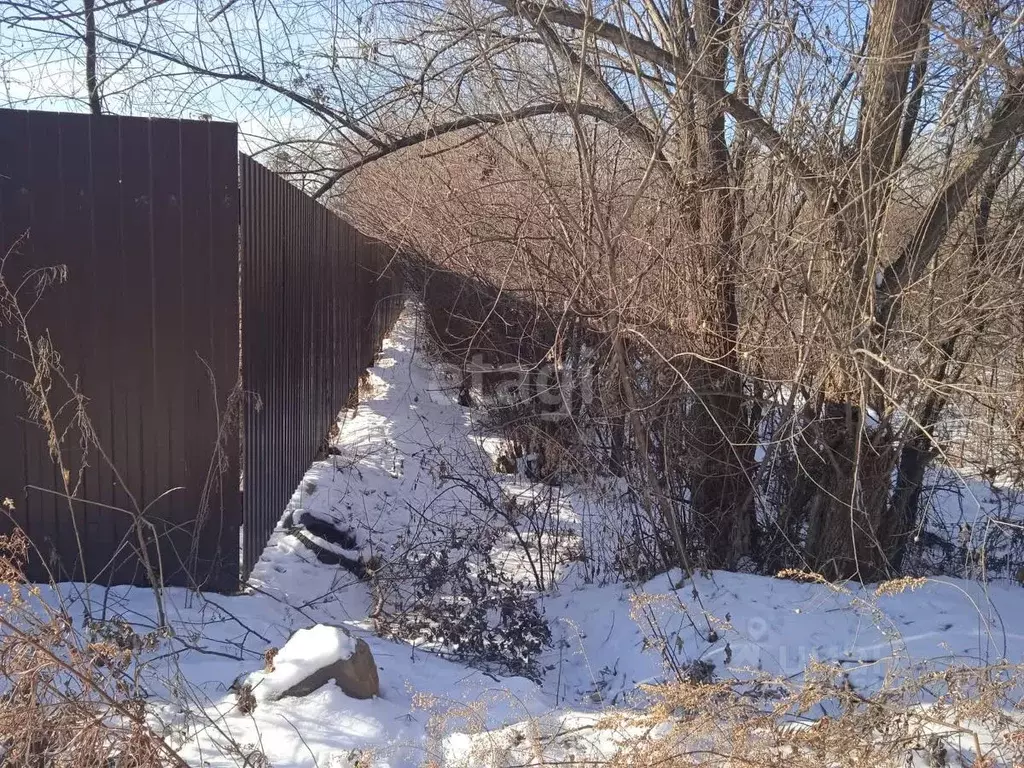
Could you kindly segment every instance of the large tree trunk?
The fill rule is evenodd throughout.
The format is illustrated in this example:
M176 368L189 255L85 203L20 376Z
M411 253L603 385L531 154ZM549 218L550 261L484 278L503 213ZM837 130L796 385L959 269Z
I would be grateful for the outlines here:
M749 478L754 449L749 421L745 416L743 384L737 347L739 323L735 279L739 251L735 236L735 185L730 183L730 159L726 134L724 102L708 96L707 89L694 88L691 94L694 120L689 135L692 162L690 183L697 191L699 204L691 207L691 232L698 244L699 280L704 292L700 299L701 352L708 358L710 375L694 383L697 395L691 430L691 444L695 459L690 479L692 512L704 546L708 567L734 567L741 558L752 553L754 529L754 510ZM698 67L697 79L719 83L724 90L727 66L728 32L717 0L701 0L694 5L692 59Z
M707 567L720 568L735 568L743 558L753 553L755 548L755 525L751 479L754 467L753 444L753 430L745 413L739 375L718 371L713 381L708 381L694 407L690 435L690 449L698 459L690 478L691 502L694 518L702 539Z
M879 537L889 509L893 464L898 457L884 446L889 405L883 395L887 371L878 365L866 377L856 375L856 363L842 350L831 363L827 381L821 382L824 403L812 420L799 471L797 496L809 496L807 554L813 568L832 578L876 579L888 570L884 549ZM844 191L852 203L837 215L835 234L839 253L850 254L848 261L831 265L824 278L831 285L849 286L833 292L833 303L827 310L835 315L834 327L858 329L875 314L875 273L886 259L878 249L891 196L892 183L916 116L915 100L920 89L910 89L912 69L922 66L931 0L879 0L872 8L866 44L866 66L862 82L855 157ZM884 338L869 334L849 341L851 347L868 343L881 360ZM864 424L862 402L874 409L880 425Z
M880 536L891 572L899 574L903 569L910 544L918 527L920 502L924 484L925 474L935 455L934 448L930 436L915 426L911 428L914 433L902 450L890 510L883 523Z
M857 162L851 166L857 178L851 180L854 219L851 230L860 240L855 245L859 257L855 263L852 277L857 291L870 293L873 282L865 279L867 268L873 264L893 181L893 174L904 154L905 136L913 130L921 88L913 89L915 98L911 99L910 78L915 65L925 60L923 53L927 45L927 18L930 14L931 0L880 0L872 6L867 41L867 67L864 75L857 135Z
M807 437L801 459L802 470L795 495L808 499L806 512L808 527L806 551L808 563L812 569L830 579L874 580L886 574L886 560L877 536L887 501L892 455L885 447L887 440L872 441L872 430L866 426L860 409L847 403L823 403L804 432Z

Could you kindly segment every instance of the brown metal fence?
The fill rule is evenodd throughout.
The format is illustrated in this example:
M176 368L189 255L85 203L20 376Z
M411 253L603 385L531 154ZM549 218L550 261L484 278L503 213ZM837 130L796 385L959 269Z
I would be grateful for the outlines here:
M4 257L0 307L0 533L21 526L33 545L27 573L34 580L86 579L97 583L146 584L145 560L161 569L164 584L233 590L249 572L334 418L400 310L399 284L386 247L373 243L274 174L237 152L236 126L230 124L0 110L0 257ZM27 393L38 372L45 373L49 410L32 409ZM46 267L65 265L67 278L37 291ZM27 340L9 300L14 293L26 317ZM55 465L48 436L53 434L63 465ZM239 209L239 161L243 198ZM239 527L245 530L239 558Z
M0 510L0 526L21 525L36 548L28 566L31 579L86 579L103 583L145 583L134 516L145 511L144 535L154 565L162 565L164 583L229 588L237 585L240 502L237 479L237 432L219 435L217 413L224 413L229 391L238 379L238 307L236 126L229 124L76 115L0 110L0 252L7 254L3 278L28 316L31 350L10 315L0 318L2 342L0 397L0 497L11 497L15 509ZM44 413L31 414L23 386L45 361L44 335L51 341L70 382L53 375L49 398L75 501L62 497L66 488L48 450ZM36 296L34 269L65 264L67 279ZM79 389L91 432L76 415L72 390ZM218 440L224 450L224 473L210 472ZM199 515L208 517L202 536L195 535Z
M394 251L369 239L276 174L244 155L240 157L242 232L243 376L249 397L245 417L244 523L243 574L251 570L299 482L323 445L329 429L401 309L401 286L398 271L391 267Z

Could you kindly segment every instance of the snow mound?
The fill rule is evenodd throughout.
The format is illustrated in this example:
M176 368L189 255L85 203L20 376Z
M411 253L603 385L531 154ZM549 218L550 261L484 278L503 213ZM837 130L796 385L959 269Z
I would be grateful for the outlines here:
M337 662L347 660L356 652L356 641L347 631L339 627L317 625L310 628L298 629L273 659L273 671L259 674L250 682L257 700L270 700L278 697L317 671Z

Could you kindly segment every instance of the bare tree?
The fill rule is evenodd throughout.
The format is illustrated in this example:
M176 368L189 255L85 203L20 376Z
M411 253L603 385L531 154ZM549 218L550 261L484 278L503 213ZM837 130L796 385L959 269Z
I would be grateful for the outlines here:
M95 115L102 114L101 100L97 78L97 60L95 14L95 0L83 0L85 23L85 30L84 41L86 50L85 55L85 70L86 88L88 95L90 112Z
M805 565L837 577L873 577L901 566L911 535L919 526L927 466L953 449L942 435L949 414L988 415L1010 436L1014 419L1002 394L1014 385L1021 311L1020 140L1024 123L1024 16L1011 4L910 0L803 4L787 0L658 0L536 3L531 0L411 0L350 9L333 1L226 3L213 10L177 1L119 12L96 26L97 40L138 64L122 73L136 100L143 87L160 90L167 112L202 105L214 114L229 107L268 128L253 141L317 195L340 202L377 234L416 246L433 263L530 298L553 330L533 339L557 356L583 342L566 343L566 329L586 326L604 385L592 419L618 456L629 446L631 481L651 524L661 528L671 560L688 567L690 552L710 567L736 567L751 557L763 565ZM20 29L54 34L55 20L21 2L5 17ZM294 124L285 132L268 125L283 114ZM390 205L365 204L367 190Z

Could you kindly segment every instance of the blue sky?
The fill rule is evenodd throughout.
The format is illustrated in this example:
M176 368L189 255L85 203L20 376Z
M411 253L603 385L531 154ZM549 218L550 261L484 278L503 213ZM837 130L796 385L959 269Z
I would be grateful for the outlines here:
M322 59L325 50L345 50L349 55L358 43L341 32L350 25L352 8L338 4L336 17L317 20L312 11L320 7L297 2L273 3L243 0L211 22L206 19L218 7L203 0L172 0L155 10L129 18L116 18L111 11L97 13L97 28L157 47L180 51L190 60L205 62L210 69L232 69L238 62L258 72L257 36L290 43L275 51L273 80L286 81L293 66L286 59L309 63ZM273 137L294 136L318 137L324 134L324 123L289 99L255 85L220 81L197 76L173 64L128 55L124 47L101 39L99 67L105 110L116 114L194 118L211 117L239 123L242 148L252 152L265 148ZM84 77L84 43L71 37L83 26L80 18L62 24L44 23L17 26L0 22L0 102L3 106L80 112L88 110ZM300 13L305 24L328 29L328 35L304 33L293 24ZM288 35L275 33L288 27Z

